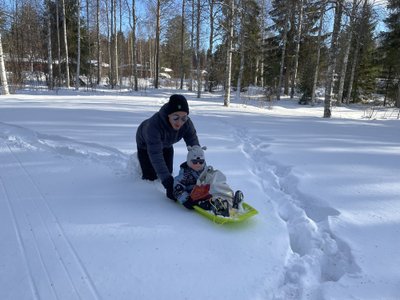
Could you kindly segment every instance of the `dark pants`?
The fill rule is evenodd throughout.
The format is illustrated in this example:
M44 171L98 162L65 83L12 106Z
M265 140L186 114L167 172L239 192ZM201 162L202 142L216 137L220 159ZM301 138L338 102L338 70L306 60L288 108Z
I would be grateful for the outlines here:
M143 149L138 149L138 158L142 172L142 179L149 180L153 181L158 178L158 177L148 155L147 150ZM163 156L168 169L171 174L172 174L173 170L173 162L174 150L173 146L168 148L164 148L163 151Z

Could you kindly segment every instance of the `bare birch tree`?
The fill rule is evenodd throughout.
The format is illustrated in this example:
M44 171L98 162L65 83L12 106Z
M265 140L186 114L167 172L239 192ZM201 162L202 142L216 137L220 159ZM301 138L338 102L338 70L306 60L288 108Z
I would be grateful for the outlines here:
M284 28L282 36L282 44L281 59L279 76L277 88L276 93L277 91L277 100L280 100L281 91L283 78L284 74L285 59L286 53L287 38L289 22L290 12L290 3L289 1L285 1L285 21Z
M66 17L65 0L62 0L62 4L63 20L63 32L64 38L65 54L66 72L66 87L69 88L70 86L70 81L69 64L69 60L68 41L67 34Z
M77 0L77 60L76 73L75 86L75 90L77 90L79 89L80 81L80 65L81 45L81 39L80 20L80 16L81 4L80 0Z
M59 14L59 2L58 0L55 2L56 10L56 21L57 39L57 48L58 66L58 87L62 86L61 85L62 72L61 67L61 45L60 32L59 23L60 19Z
M112 57L113 57L112 50L112 27L113 29L112 7L109 9L108 1L105 2L105 7L106 11L105 11L107 27L107 50L108 58L109 70L108 74L109 78L109 83L112 89L114 86L114 65ZM111 0L111 4L112 6L112 2L115 0Z
M200 42L201 22L201 4L200 0L197 0L196 22L196 57L195 55L196 59L197 88L197 98L201 98L202 80L200 64Z
M206 87L209 92L212 92L212 83L210 79L210 75L212 71L213 67L213 63L212 59L214 42L214 25L215 19L214 14L215 0L210 0L208 1L209 7L209 38L209 47L207 51L206 64L206 71L207 69L206 78Z
M67 34L66 17L65 0L62 0L62 4L63 20L63 31L64 39L65 53L66 73L66 87L69 88L70 88L70 81L69 64L69 60L68 41Z
M334 19L333 30L331 38L331 43L330 47L329 54L328 68L326 76L325 97L324 109L324 113L323 118L331 118L331 102L333 87L336 64L338 48L338 38L340 30L341 25L341 21L343 9L343 4L344 0L336 0L335 3L336 4L335 9L335 15Z
M90 0L86 0L86 30L87 30L86 34L86 38L88 43L89 63L89 79L88 83L92 86L93 82L93 78L92 61L92 53L91 38L92 36L90 32L90 24L91 26L90 19L90 13L89 6L91 2Z
M239 1L241 8L239 15L240 13L240 18L239 47L240 59L239 68L239 72L237 81L236 98L240 100L241 87L243 76L245 60L245 42L244 44L245 30L244 26L245 24L245 13L244 6L245 4L243 0Z
M266 15L267 17L266 10L266 0L261 0L261 33L260 37L261 41L260 40L261 50L261 59L258 55L257 57L257 61L261 60L260 64L260 72L261 76L260 80L260 84L263 89L264 85L264 68L265 64L264 61L265 47L263 47L263 45L266 35ZM255 75L254 85L257 85L257 80L258 82L257 75L257 71Z
M2 43L2 35L0 30L0 73L2 86L3 94L8 95L9 95L9 91L7 79L5 66L4 59Z
M181 21L181 38L180 43L181 41L180 48L180 89L183 89L184 77L184 55L185 35L185 0L182 1Z
M235 5L234 0L228 0L229 8L227 14L227 32L226 55L226 62L225 83L224 106L228 107L230 105L231 89L232 67L232 53L233 49L234 27Z
M132 18L133 22L132 29L132 47L131 45L132 51L132 60L133 68L134 86L134 90L138 92L138 76L137 67L136 42L136 25L137 21L136 12L136 7L135 0L132 0Z
M188 90L191 91L193 90L193 70L194 68L193 63L195 59L193 56L194 56L194 41L195 43L194 32L195 28L194 21L194 10L195 0L191 0L191 30L190 41L191 61L189 75L189 85Z
M160 58L160 42L161 20L160 22L161 16L161 5L160 1L162 0L157 0L156 15L156 39L155 44L156 42L155 53L155 71L154 86L157 90L159 86L159 78Z
M52 49L52 45L51 32L52 34L51 27L51 18L50 5L50 1L46 1L46 6L47 14L46 18L47 26L47 40L48 64L48 87L51 91L53 88L53 68Z
M119 73L118 54L118 42L117 23L117 17L116 19L117 13L117 2L116 0L112 0L113 2L113 25L114 25L112 29L113 34L112 35L114 38L113 51L113 55L115 75L114 84L118 84L119 80Z
M102 74L102 70L101 51L101 47L100 36L101 38L100 31L100 0L97 0L96 3L96 21L97 47L97 85L100 84Z
M298 20L297 31L295 43L296 44L294 62L294 67L291 84L291 92L290 97L293 98L297 82L297 78L299 62L299 58L301 39L302 34L303 18L303 14L304 8L303 4L304 0L300 0L298 4L299 13Z

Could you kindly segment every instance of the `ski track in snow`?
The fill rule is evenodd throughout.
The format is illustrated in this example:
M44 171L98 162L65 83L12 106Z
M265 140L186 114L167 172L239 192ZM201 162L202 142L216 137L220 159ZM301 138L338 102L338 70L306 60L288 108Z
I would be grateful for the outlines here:
M33 178L21 162L15 152L18 148L2 143L1 151L9 154L12 159L9 163L13 164L12 176L1 178L1 184L15 228L21 254L27 268L33 296L36 299L99 299L96 289L85 268L72 245L66 236L59 222L49 206L48 201L35 182ZM19 181L19 187L13 181L16 176Z
M116 175L133 175L128 173L134 173L137 160L135 155L130 156L110 147L89 143L83 143L64 137L41 134L22 127L0 123L0 151L7 154L6 157L11 157L13 161L2 161L0 155L0 165L11 165L8 176L0 178L0 193L4 196L14 227L19 248L30 285L33 299L100 299L98 292L78 254L68 239L60 223L49 205L50 201L41 190L33 177L20 161L18 153L25 150L52 153L62 159L76 159L104 164L112 169Z
M320 300L324 298L321 286L324 282L337 282L343 275L357 273L359 269L352 256L348 245L330 231L329 218L339 215L338 211L328 206L321 205L322 201L301 193L298 188L298 179L290 166L283 166L269 159L269 147L268 140L251 137L246 129L240 128L233 134L239 142L242 151L247 158L253 162L253 172L260 180L266 196L266 201L272 201L280 218L286 223L289 235L290 248L285 269L285 273L281 275L281 284L272 293L274 299L316 299ZM267 293L271 298L271 290Z

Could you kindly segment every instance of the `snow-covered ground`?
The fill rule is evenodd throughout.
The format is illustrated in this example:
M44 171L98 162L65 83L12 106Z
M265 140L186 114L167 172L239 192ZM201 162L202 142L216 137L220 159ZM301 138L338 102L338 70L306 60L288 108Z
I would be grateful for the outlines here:
M400 121L396 119L366 120L364 108L334 108L332 119L322 119L323 107L300 106L286 99L273 104L272 109L232 103L229 108L223 107L223 96L205 94L199 101L194 94L186 93L191 109L190 116L195 124L202 144L207 146L206 157L209 164L223 171L233 189L242 189L247 202L259 210L258 216L238 225L218 225L166 199L160 182L145 182L140 179L135 156L135 131L141 121L150 116L167 100L172 91L160 90L134 94L44 93L40 94L26 93L0 97L0 299L282 299L400 299ZM175 145L175 175L186 154L184 142Z

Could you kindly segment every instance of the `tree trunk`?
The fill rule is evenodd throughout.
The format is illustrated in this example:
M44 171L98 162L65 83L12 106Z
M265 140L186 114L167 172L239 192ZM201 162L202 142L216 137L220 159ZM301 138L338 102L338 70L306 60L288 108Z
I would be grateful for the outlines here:
M234 15L235 7L234 0L229 0L229 6L227 22L228 24L227 41L226 60L226 64L225 85L224 106L228 107L230 104L231 81L232 71L232 52L234 28Z
M53 88L53 66L52 51L51 32L51 23L50 4L51 3L47 2L47 35L48 41L47 45L48 57L48 75L49 73L48 82L48 86L51 91Z
M96 36L97 50L97 85L99 85L101 81L101 75L102 77L101 70L102 66L101 59L101 54L100 31L100 0L96 0L96 30L97 38Z
M338 94L337 99L338 105L340 105L343 101L343 95L344 85L346 74L349 57L352 39L353 35L353 31L355 30L354 25L354 21L357 5L357 0L353 0L352 9L350 17L349 30L348 37L345 41L346 45L345 46L345 52L343 58L341 72L340 77Z
M180 87L181 91L183 89L184 77L184 49L185 39L184 41L185 35L184 37L185 29L185 0L182 1L182 6L181 25L181 36L180 55Z
M245 12L242 12L240 16L240 24L241 22L240 29L240 39L239 43L240 51L240 61L238 78L237 82L236 99L240 100L241 94L241 86L243 75L244 69L245 57L244 32L244 21L245 23L244 16ZM257 82L257 79L254 80Z
M105 2L106 6L106 10L105 15L106 13L107 33L107 46L109 70L109 80L108 84L113 88L114 76L113 62L112 55L112 24L113 20L112 15L112 7L109 11L108 3L110 2L108 1ZM111 0L111 6L112 4L112 0Z
M88 45L89 61L89 79L87 83L91 85L89 86L92 86L93 80L92 61L92 50L91 43L90 24L90 20L89 3L91 2L90 0L86 0L86 15L87 19L86 24L86 31L87 29L86 35L87 33L86 37L88 41Z
M319 71L320 63L321 43L321 37L322 33L324 16L325 12L325 6L321 8L321 13L319 27L318 31L317 48L317 56L313 82L311 98L311 105L315 105L315 93L318 80Z
M193 74L194 64L193 66L194 58L194 27L195 29L194 22L194 1L196 0L191 0L192 7L191 22L191 45L190 49L191 53L191 58L189 76L189 91L192 91L193 89Z
M118 56L119 58L118 51L118 41L117 22L117 16L116 18L117 12L117 1L115 0L113 0L114 4L113 10L113 14L114 22L113 20L114 28L111 30L113 31L114 41L114 52L113 50L114 56L114 60L115 78L115 84L116 86L119 82L119 69Z
M78 14L77 27L78 32L77 33L77 66L76 73L75 86L75 90L79 90L80 80L80 64L81 44L81 39L80 20L80 16L81 4L80 0L77 0L77 8Z
M2 86L3 94L8 95L9 95L9 91L7 79L5 66L4 62L4 58L2 44L2 36L0 31L0 74Z
M132 15L133 19L132 38L132 54L133 66L134 86L134 90L137 91L138 91L138 79L137 64L136 45L136 17L135 0L132 0Z
M154 59L155 59L153 51L154 44L151 39L148 44L149 50L148 49L149 57L149 68L150 78L154 78L154 69L155 71L154 63Z
M160 55L160 32L161 28L160 27L161 9L161 5L160 0L157 0L156 22L156 38L155 57L155 71L154 86L157 90L159 86L159 75L160 61L159 63Z
M62 0L63 21L63 32L64 38L65 52L66 70L66 84L67 88L70 88L70 81L69 62L68 41L67 36L66 15L65 4L65 0Z
M338 47L337 42L338 44L338 37L341 25L341 21L343 5L343 0L336 0L335 16L332 35L331 40L331 45L329 53L329 57L327 75L327 80L325 90L325 96L324 113L323 118L331 118L331 100L334 81L334 77Z
M239 72L238 76L237 85L236 97L239 101L241 97L241 85L243 76L245 59L244 43L244 36L243 27L240 34L240 61Z
M196 69L197 77L197 98L201 98L202 80L200 65L200 33L201 27L200 29L201 24L200 20L201 14L201 9L200 0L197 0L197 8L196 29L196 63L197 71Z
M284 30L282 38L282 40L283 46L282 44L281 59L280 70L278 82L277 91L277 100L280 100L281 91L283 78L284 66L285 65L286 47L287 41L288 25L290 13L290 4L287 0L286 5L286 12Z
M114 86L115 79L114 72L114 61L113 56L114 58L113 47L113 6L114 0L111 0L110 4L111 6L109 10L108 9L108 1L106 1L106 5L107 25L108 45L108 50L109 58L108 56L109 64L109 69L110 85L113 90Z
M62 74L61 67L61 46L60 37L59 18L59 1L56 1L56 21L57 39L57 44L58 62L58 87L62 86L61 85L61 78Z
M258 55L255 59L255 64L254 81L254 86L257 86L259 80L258 77L259 73L263 74L264 72L264 65L262 61L260 66L260 58ZM261 75L261 84L262 88L264 84L263 82L263 78Z
M209 0L210 20L210 25L209 44L209 48L207 52L207 81L206 79L207 84L207 88L209 92L212 92L212 83L210 79L210 76L212 72L213 66L213 62L212 58L213 54L214 31L214 4L215 0Z
M300 0L299 7L299 18L296 39L296 43L295 58L294 67L291 85L291 92L290 97L293 98L297 82L297 78L299 61L300 44L302 32L303 20L303 10L304 12L303 4L303 0Z
M265 39L266 33L266 15L267 17L266 10L266 5L265 1L267 0L262 0L261 7L261 21L262 19L261 26L261 39L260 43L261 47L261 59L258 56L256 63L257 68L258 70L258 65L261 64L260 71L260 84L263 89L264 87L264 64L265 48L263 44ZM257 83L257 77L255 77L254 84L256 87ZM260 59L261 61L261 63L260 63Z
M392 75L392 70L393 66L389 65L391 66L388 66L388 72L386 80L385 89L383 105L385 108L387 104L387 101L389 89L390 84Z
M123 41L122 42L119 46L118 39L119 34L120 32L122 36L122 0L119 0L119 14L120 12L119 19L119 30L117 34L117 39L116 50L117 56L116 60L117 70L117 78L119 78L120 87L122 87L123 83L122 69L120 68L121 64L120 60L121 60L120 56L121 58L120 52L122 51ZM129 45L128 48L129 50Z

